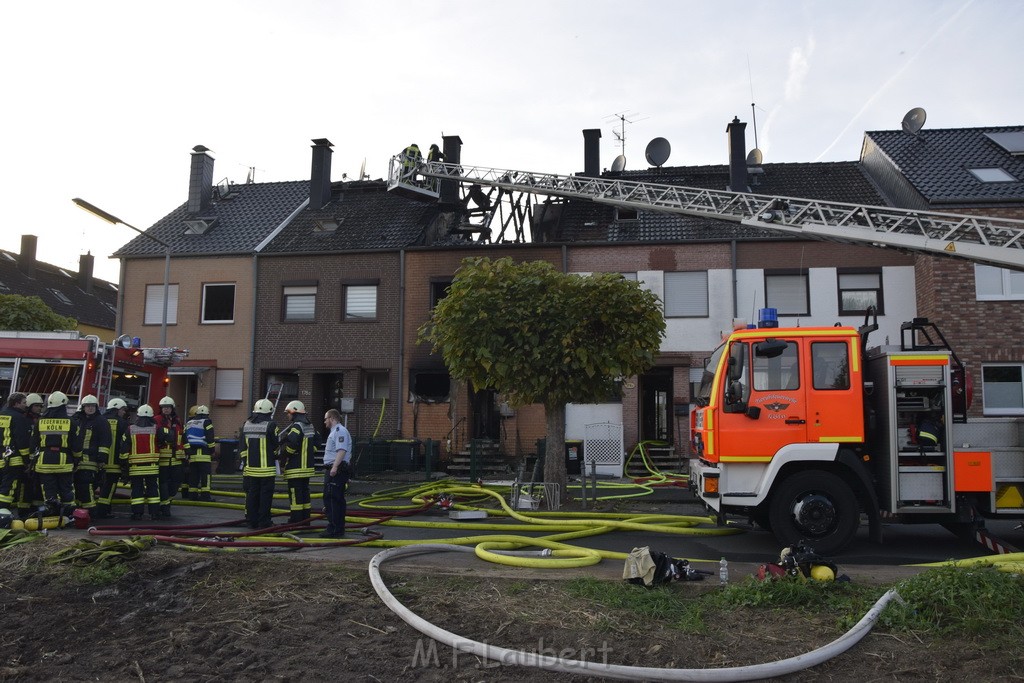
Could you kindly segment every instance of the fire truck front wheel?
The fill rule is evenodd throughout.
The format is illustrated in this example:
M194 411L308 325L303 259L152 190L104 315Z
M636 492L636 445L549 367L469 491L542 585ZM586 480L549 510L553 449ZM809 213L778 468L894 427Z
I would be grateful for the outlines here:
M825 555L837 553L851 541L856 533L860 519L858 503L855 494L841 478L829 472L813 470L795 473L781 482L771 498L769 516L772 532L786 547L802 540L819 553Z

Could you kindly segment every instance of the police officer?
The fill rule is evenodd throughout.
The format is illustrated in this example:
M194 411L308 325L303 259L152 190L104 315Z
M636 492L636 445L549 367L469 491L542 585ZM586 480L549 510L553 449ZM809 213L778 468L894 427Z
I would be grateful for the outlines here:
M208 501L212 500L210 490L212 457L216 443L213 424L209 417L209 408L203 404L193 407L194 413L184 425L184 438L188 462L188 472L189 472L187 497L191 500L199 500Z
M169 431L156 425L152 407L144 404L138 408L135 423L129 426L128 436L129 447L126 453L131 490L131 500L132 520L141 520L147 505L153 521L161 518L161 500L159 488L159 460L161 456L161 448L166 445Z
M325 415L325 423L329 431L325 448L324 461L325 473L323 499L324 509L327 519L327 528L322 536L330 538L339 538L344 536L347 507L345 496L345 489L350 476L350 461L352 449L351 435L342 423L341 415L337 409L329 409Z
M67 413L68 396L62 392L54 391L47 397L45 410L36 424L31 444L40 452L34 469L38 473L45 503L50 509L50 514L69 516L74 509L73 474L76 452L80 447L80 439L77 425Z
M314 428L309 422L304 405L301 401L293 400L286 406L285 411L290 420L290 424L280 436L282 468L289 492L290 510L289 522L294 523L308 519L311 515L310 488L310 480L314 474L313 455L317 436Z
M99 400L93 395L87 395L80 401L80 409L72 417L79 431L79 449L76 453L77 463L74 472L73 481L77 507L87 509L91 514L96 505L94 486L101 462L107 461L111 443L111 436L109 424L99 411Z
M99 495L94 516L101 519L112 517L112 504L119 480L123 476L127 477L127 453L130 446L127 441L129 424L126 419L127 405L123 399L114 398L108 401L106 413L102 414L108 425L111 443L108 449L105 460L100 463L103 475L99 489Z
M0 467L0 508L13 508L16 498L24 486L25 468L30 458L31 424L27 415L27 396L17 391L8 397L7 405L0 412Z
M246 493L246 520L250 528L259 529L272 526L271 516L276 472L275 457L279 446L277 425L272 421L273 403L266 398L256 401L253 412L243 426L241 432L240 458L243 464L243 487Z

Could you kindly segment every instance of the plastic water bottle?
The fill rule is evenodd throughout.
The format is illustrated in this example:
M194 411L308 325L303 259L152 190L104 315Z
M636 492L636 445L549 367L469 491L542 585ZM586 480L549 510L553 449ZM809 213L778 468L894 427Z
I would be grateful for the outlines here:
M720 585L727 585L729 578L729 574L728 563L725 557L722 557L719 568L719 573Z

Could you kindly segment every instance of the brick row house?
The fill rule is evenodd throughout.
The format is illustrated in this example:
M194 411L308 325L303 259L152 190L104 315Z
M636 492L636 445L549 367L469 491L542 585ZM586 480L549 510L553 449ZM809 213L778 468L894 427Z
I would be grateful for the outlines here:
M656 366L642 377L623 380L620 400L596 406L569 406L566 437L582 439L586 423L621 423L627 451L638 439L664 439L685 452L690 398L706 358L737 319L751 319L762 306L778 308L781 325L860 324L868 304L878 307L880 328L873 342L898 341L900 323L920 314L934 317L963 306L938 292L925 296L920 285L946 267L973 275L972 265L885 249L802 240L749 229L727 221L619 209L583 200L560 200L532 206L531 243L496 243L463 228L471 205L453 186L442 186L439 199L410 197L387 191L385 181L330 182L331 144L314 140L310 181L228 186L223 196L212 187L212 162L204 150L194 151L189 201L149 230L173 246L172 281L180 288L170 341L191 348L190 368L172 382L172 394L185 403L210 402L221 436L238 427L255 398L271 394L281 402L300 397L314 414L332 406L343 410L356 438L429 439L442 442L445 460L474 438L494 439L510 462L534 451L535 440L545 435L542 406L508 407L499 396L451 382L441 360L415 339L463 258L470 255L548 261L570 273L619 272L658 294L665 307L667 331ZM730 164L599 172L599 131L584 131L584 174L715 189L736 188L757 193L877 205L896 203L869 147L884 134L868 133L861 162L747 164L743 124L735 120L727 129ZM153 325L153 306L161 301L162 249L139 237L122 249L125 299L121 321ZM204 312L206 289L234 284L232 322L208 320ZM458 164L462 144L456 135L445 137L446 158ZM1007 347L1004 353L1019 362L1024 355Z

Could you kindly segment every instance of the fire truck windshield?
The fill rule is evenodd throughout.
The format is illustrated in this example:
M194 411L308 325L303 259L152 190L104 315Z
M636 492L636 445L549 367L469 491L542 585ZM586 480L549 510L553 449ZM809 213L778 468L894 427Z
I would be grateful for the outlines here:
M721 357L727 345L723 344L715 350L710 358L707 359L701 381L700 387L697 395L694 401L699 405L704 406L708 404L711 396L715 370L716 370L719 364Z

